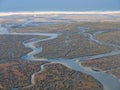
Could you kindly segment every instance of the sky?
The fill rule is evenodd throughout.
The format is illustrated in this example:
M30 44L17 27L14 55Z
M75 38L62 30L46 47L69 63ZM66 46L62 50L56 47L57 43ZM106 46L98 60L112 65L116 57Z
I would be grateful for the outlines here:
M0 12L15 11L105 11L103 10L107 11L111 11L111 10L113 11L120 10L120 0L0 0Z

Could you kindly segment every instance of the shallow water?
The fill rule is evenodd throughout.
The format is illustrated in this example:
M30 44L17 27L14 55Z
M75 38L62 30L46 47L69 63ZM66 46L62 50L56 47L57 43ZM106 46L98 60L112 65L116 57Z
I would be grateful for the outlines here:
M65 59L60 58L56 59L51 59L47 61L51 61L53 63L60 63L64 65L69 67L74 70L84 72L82 73L86 73L92 76L96 79L101 82L104 87L104 90L119 90L120 88L120 82L115 78L109 74L108 74L104 72L96 72L86 68L79 64L81 63L75 61L77 60L75 59L70 60L72 59ZM110 52L109 54L109 52L104 54L95 55L94 57L94 55L90 57L85 56L87 57L84 58L89 58L89 60L92 59L104 57L118 54L120 53L120 51L118 52L113 52L115 53ZM34 54L33 52L33 56L32 58L28 56L23 59L27 59L35 61L41 61L42 59L43 58L38 58L34 57L34 55L37 53L41 53L39 52L38 52L36 48L32 48L33 50L34 53L34 51L35 49L35 53ZM35 41L32 42L35 44L31 44L31 41L29 44L29 42L27 43L29 48L30 48L30 45L32 47L36 44L33 42L37 42ZM49 38L45 40L50 40L58 37L55 37L51 35L49 36L54 38ZM80 31L85 34L85 31L83 30ZM94 36L90 37L90 39L94 41L92 37ZM78 59L82 60L84 59L80 58ZM38 42L41 40L37 40Z
M78 62L77 63L77 59L66 59L58 58L56 59L50 59L47 61L50 61L52 63L60 63L68 67L69 67L74 70L84 72L82 73L86 73L92 76L96 79L101 82L101 83L104 87L104 90L120 90L120 82L115 78L109 74L104 72L96 72L92 70L91 70L88 68L84 67L80 64L81 62L82 61ZM47 59L34 57L34 55L38 54L38 53L42 52L42 47L39 47L39 48L35 46L38 42L46 41L57 38L58 34L56 33L9 33L6 28L5 28L1 26L0 29L0 34L4 34L8 35L6 34L15 35L41 35L46 36L49 38L42 39L38 39L30 40L23 42L23 44L26 48L30 48L33 50L26 55L21 58L24 58L26 60L39 61L44 60L48 60ZM94 55L90 57L86 56L85 58L87 58L91 59L105 57L106 55L109 56L114 55L114 53L110 53L108 52L104 54L100 54L95 56ZM39 72L34 73L31 78L31 85L30 85L31 87L34 83L35 85L34 79L34 75L40 72L42 72L43 68L44 69L44 65L41 66L42 68ZM94 38L93 40L93 35L90 34L89 40L90 39L92 41L96 42L97 40L97 43L103 43L99 41ZM82 33L87 34L84 29L86 28L79 28L83 30L80 30L80 34ZM119 54L120 51L116 52L118 51L115 51L116 54ZM78 59L83 60L82 58L78 58ZM95 35L100 34L102 33L98 33ZM12 89L14 89L13 87ZM17 89L16 87L15 89Z

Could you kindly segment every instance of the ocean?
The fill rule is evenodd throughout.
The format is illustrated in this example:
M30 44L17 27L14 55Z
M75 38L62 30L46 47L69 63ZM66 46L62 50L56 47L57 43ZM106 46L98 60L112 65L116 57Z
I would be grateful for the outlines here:
M30 11L120 11L120 0L0 0L0 12L15 12Z

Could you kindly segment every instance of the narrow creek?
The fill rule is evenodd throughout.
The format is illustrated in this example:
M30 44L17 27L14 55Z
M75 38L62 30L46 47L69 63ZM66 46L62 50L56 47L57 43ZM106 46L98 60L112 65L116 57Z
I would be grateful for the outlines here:
M0 24L0 35L39 35L46 36L49 38L43 39L38 39L40 38L32 40L24 41L23 44L26 48L29 48L33 50L26 55L20 58L24 58L25 60L40 61L45 61L45 60L50 62L52 63L47 63L49 64L56 63L60 63L74 70L83 72L84 73L88 74L92 76L99 81L103 85L104 89L105 90L120 90L120 82L115 78L111 75L107 73L103 72L97 72L89 69L81 65L81 61L82 62L85 60L90 60L98 58L100 58L108 56L120 54L120 50L113 50L113 51L102 54L95 55L91 56L86 56L73 59L62 59L64 58L49 59L49 60L45 58L41 58L33 57L37 54L41 52L42 52L42 47L36 47L36 44L41 42L50 40L54 39L58 37L58 34L56 33L8 33L10 32L6 29L8 28L2 27ZM78 27L79 31L81 29L80 33L83 34L88 34L89 36L89 38L88 39L99 44L107 45L108 46L112 46L116 48L118 48L117 45L103 43L95 39L94 36L100 34L105 33L103 32L94 32L97 34L93 35L89 33L86 33L85 28L82 28L82 29ZM34 85L35 84L34 77L36 74L40 73L44 70L44 66L48 64L44 64L44 65L41 66L41 70L38 72L34 73L31 77L31 85L27 87L30 87ZM16 90L18 89L12 88L12 90Z

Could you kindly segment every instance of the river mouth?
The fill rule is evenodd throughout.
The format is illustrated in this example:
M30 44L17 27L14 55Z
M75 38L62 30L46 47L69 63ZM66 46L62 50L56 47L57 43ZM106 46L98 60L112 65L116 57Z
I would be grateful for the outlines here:
M48 38L43 39L39 39L39 38L35 40L31 41L31 40L28 42L23 42L23 45L27 48L29 48L33 50L26 55L22 57L22 58L26 60L37 61L50 61L52 63L60 63L64 65L73 69L73 70L80 71L84 73L86 73L92 76L100 82L104 86L104 90L119 90L120 88L120 82L115 78L109 74L107 73L102 72L98 72L91 70L90 70L87 68L81 65L82 60L83 61L90 60L98 58L106 57L114 55L116 55L120 54L120 53L119 49L114 51L109 52L102 54L97 55L89 56L80 57L72 59L67 59L59 58L53 59L39 58L35 57L35 55L42 52L42 47L36 47L36 44L42 42L44 42L58 38L58 34L56 33L9 33L7 29L1 26L1 30L0 34L5 35L38 35L47 36ZM79 34L84 34L88 36L88 39L92 42L94 42L98 44L102 44L108 46L110 46L118 48L120 48L115 45L111 44L103 43L94 38L94 36L100 34L104 33L103 31L95 32L92 36L92 34L86 32L86 28L82 27L82 29L79 25L78 30L80 30ZM14 88L12 89L14 90Z

